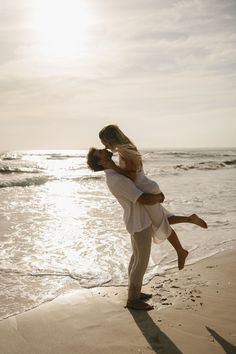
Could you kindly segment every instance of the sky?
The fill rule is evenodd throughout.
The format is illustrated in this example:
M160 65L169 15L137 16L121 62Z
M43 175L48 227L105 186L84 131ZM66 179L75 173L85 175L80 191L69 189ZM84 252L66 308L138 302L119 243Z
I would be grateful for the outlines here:
M45 0L0 0L0 150L45 149L81 149L101 145L97 134L106 124L117 124L139 148L157 148L236 147L236 0Z

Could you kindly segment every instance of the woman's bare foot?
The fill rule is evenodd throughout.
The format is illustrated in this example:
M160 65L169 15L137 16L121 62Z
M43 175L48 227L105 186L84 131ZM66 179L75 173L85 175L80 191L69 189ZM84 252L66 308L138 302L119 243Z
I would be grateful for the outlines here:
M138 299L134 300L127 300L127 304L126 304L125 308L128 308L137 310L141 310L148 311L154 309L154 307Z
M182 253L178 255L178 266L179 270L182 270L184 268L185 262L186 259L188 255L188 251L187 250L183 250L183 252Z
M202 219L195 214L192 214L189 218L191 223L192 223L206 229L207 227L208 229L207 223Z

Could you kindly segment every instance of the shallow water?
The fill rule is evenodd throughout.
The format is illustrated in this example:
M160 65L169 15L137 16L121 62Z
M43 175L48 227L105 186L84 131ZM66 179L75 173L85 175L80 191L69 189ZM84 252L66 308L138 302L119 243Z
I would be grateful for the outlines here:
M105 285L127 285L127 266L130 255L130 240L122 220L122 210L117 202L107 189L103 173L91 173L86 166L85 151L42 151L4 152L0 154L0 181L1 241L0 252L1 256L0 271L1 292L0 317L5 318L13 314L21 312L52 299L64 292L81 287L91 287ZM175 214L188 215L194 212L205 218L209 226L207 231L192 225L183 224L174 226L184 246L191 251L187 263L192 263L216 253L234 247L236 236L236 182L236 150L227 150L184 150L172 151L164 150L144 152L144 166L148 175L157 181L166 197L164 206ZM176 266L176 255L167 240L159 245L153 245L152 255L145 281L168 268Z

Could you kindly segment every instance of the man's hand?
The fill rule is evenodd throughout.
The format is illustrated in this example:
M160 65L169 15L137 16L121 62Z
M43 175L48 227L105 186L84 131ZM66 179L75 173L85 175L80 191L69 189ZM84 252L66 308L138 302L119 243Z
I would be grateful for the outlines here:
M163 193L157 194L156 195L154 194L143 193L138 199L137 201L141 203L141 204L152 205L153 205L157 203L163 203L165 199L165 197Z

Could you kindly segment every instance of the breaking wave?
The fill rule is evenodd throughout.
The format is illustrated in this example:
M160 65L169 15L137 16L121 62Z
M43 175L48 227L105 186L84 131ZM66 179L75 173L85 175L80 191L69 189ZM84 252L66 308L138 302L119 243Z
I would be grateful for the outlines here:
M174 165L174 169L186 170L187 171L192 169L203 170L214 170L226 167L228 165L232 166L236 165L236 160L228 160L230 161L216 162L217 161L200 162L187 165L185 164L179 164L175 166Z
M2 181L0 179L0 188L6 188L18 186L21 187L25 187L35 185L39 185L44 184L49 181L50 177L46 176L38 176L36 177L29 177L21 178L17 177L10 180L6 180Z
M232 160L224 161L224 164L229 165L236 165L236 159L234 160Z
M27 167L17 167L11 166L13 167L8 166L4 165L6 166L0 166L0 173L3 174L20 173L38 173L40 172L39 169Z

